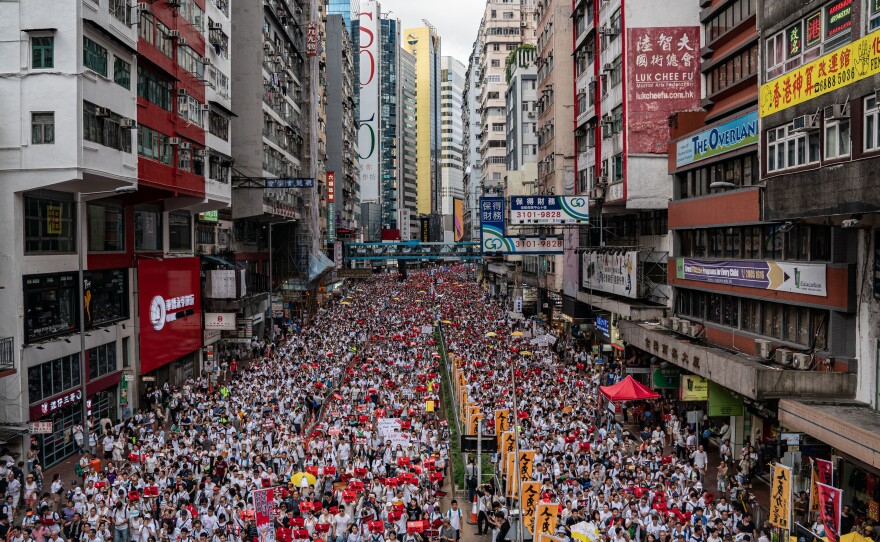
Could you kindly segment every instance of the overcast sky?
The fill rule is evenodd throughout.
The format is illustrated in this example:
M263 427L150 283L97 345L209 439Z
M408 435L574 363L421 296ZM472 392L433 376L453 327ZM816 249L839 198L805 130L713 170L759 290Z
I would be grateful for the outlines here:
M441 54L456 58L466 66L485 6L484 0L379 0L382 12L392 12L388 17L400 19L404 28L423 26L422 19L426 19L438 30L441 37Z

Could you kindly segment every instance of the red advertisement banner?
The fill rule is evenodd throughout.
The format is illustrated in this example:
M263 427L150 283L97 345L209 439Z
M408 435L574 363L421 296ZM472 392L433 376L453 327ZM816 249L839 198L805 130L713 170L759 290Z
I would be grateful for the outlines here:
M138 264L138 278L140 326L140 348L141 374L146 374L202 347L202 337L200 271L200 260L196 257L182 258L169 258L162 261L141 259Z
M817 483L817 488L819 499L819 504L820 520L824 527L825 532L825 536L829 542L839 542L840 536L840 521L842 494L842 490L827 485L822 483Z
M667 140L656 135L667 131L667 119L673 112L700 110L700 26L627 28L626 60L627 72L627 116L626 120L628 153L667 154Z
M275 542L275 537L273 521L274 493L274 488L268 488L254 491L253 496L255 515L255 522L258 532L259 542Z

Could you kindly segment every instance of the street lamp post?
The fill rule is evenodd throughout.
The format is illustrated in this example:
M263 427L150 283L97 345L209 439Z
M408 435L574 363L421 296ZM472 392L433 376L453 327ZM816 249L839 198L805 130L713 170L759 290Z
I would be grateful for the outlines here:
M78 261L79 301L79 337L80 341L79 362L81 402L83 428L87 427L88 420L87 393L87 378L85 360L85 291L84 268L84 254L86 250L85 231L82 222L87 219L84 203L83 196L105 195L110 194L122 195L136 192L139 187L130 185L119 187L114 190L91 192L76 192L76 213L78 248L77 246Z

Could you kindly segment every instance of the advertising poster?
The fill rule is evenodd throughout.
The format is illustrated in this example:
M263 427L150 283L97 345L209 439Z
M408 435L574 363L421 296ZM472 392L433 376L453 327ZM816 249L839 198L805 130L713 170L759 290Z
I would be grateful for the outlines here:
M743 397L734 394L722 386L710 381L709 380L708 391L708 416L739 416L743 415L744 407Z
M636 153L664 154L668 152L665 138L657 137L658 126L666 126L668 116L674 112L697 110L701 109L700 98L700 26L695 26L681 27L662 27L628 28L626 50L627 81L634 81L634 88L627 89L627 116L625 122L629 152Z
M454 226L454 242L460 242L464 237L464 200L455 198L453 201L454 205L453 228Z
M854 83L880 74L880 31L876 31L835 50L762 85L759 94L759 110L761 118L771 115ZM833 7L848 3L849 15L838 13L838 18L834 21L848 28L852 23L851 16L852 0L841 0L841 2L833 2L827 5ZM825 31L841 32L840 26L834 24ZM808 29L807 44L812 38L808 21ZM818 25L821 29L821 18Z
M840 521L842 494L842 490L830 486L822 483L817 483L817 491L819 499L819 513L820 521L824 526L826 538L830 542L839 542L840 536Z
M749 260L720 261L679 258L676 261L676 277L680 279L794 293L826 297L826 266L822 264L813 264Z
M693 375L682 375L680 378L681 387L680 388L680 399L683 401L708 401L708 382L704 377Z
M504 198L498 197L482 197L480 201L480 221L481 249L482 253L515 254L563 254L564 241L561 236L552 236L540 237L534 236L510 237L506 236L504 213Z
M770 511L769 520L770 524L781 529L787 530L791 529L791 469L785 465L775 464L772 469L772 473L770 503Z
M580 196L510 196L511 213L510 220L512 224L546 224L550 225L584 223L589 222L589 207L587 198Z
M379 40L377 2L373 0L362 0L359 15L359 57L360 67L359 80L360 94L359 105L360 117L358 121L358 154L360 166L360 183L361 198L362 202L379 202L379 141L378 137L379 109Z
M275 542L275 532L273 522L274 488L267 488L254 491L253 496L255 516L255 522L258 533L258 542Z
M678 141L676 145L676 167L682 167L701 160L739 149L758 142L758 113L754 111L741 117L734 119L693 136L688 139Z
M139 293L141 374L146 374L172 361L202 348L202 331L200 287L200 260L196 257L186 258L169 258L162 261L142 259L138 262L138 281Z
M582 256L583 261L582 288L589 290L596 290L632 298L638 297L637 276L638 253L634 251L619 253L620 252L584 252Z

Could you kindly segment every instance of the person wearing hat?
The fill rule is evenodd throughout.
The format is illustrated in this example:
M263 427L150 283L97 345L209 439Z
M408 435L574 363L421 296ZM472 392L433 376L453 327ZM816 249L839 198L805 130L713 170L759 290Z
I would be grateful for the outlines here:
M456 539L457 534L456 530L452 526L449 517L444 516L442 520L442 525L439 530L439 535L441 542L457 542L457 537Z

